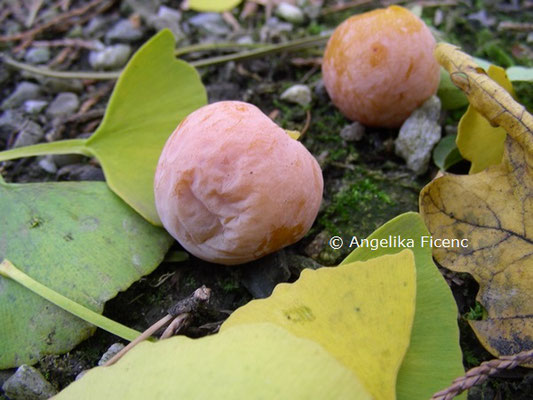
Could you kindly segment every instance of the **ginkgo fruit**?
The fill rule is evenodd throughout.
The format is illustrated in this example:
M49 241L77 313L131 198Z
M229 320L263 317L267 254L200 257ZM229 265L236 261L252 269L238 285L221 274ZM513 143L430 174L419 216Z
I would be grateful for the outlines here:
M190 114L177 128L169 138L160 157L156 172L154 186L156 207L164 227L184 248L197 257L211 262L229 265L251 261L298 241L307 233L315 219L322 199L323 185L322 172L317 162L307 149L253 105L236 101L222 101L205 106Z
M369 126L398 127L418 107L428 98L436 92L439 81L439 66L433 55L436 42L429 29L422 20L406 9L399 6L391 6L385 9L380 9L353 16L337 27L328 42L323 59L322 70L325 87L332 101L346 117Z

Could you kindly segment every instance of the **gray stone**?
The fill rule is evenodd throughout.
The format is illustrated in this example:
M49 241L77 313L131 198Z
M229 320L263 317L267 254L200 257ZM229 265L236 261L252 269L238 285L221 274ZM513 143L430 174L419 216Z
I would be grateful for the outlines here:
M122 343L113 343L108 349L102 356L100 360L98 362L98 366L102 366L119 352L125 347Z
M18 132L25 120L21 112L17 110L6 110L0 117L0 138L6 140L14 133Z
M64 92L58 94L50 104L45 112L48 116L53 118L62 117L73 114L78 110L79 105L79 100L77 95L73 93L69 92Z
M7 82L10 78L10 72L11 70L6 69L8 68L1 68L0 71L0 85L2 85Z
M34 114L32 115L38 114L44 110L44 109L48 104L48 102L44 100L26 100L23 105L23 110L28 114Z
M347 125L341 130L340 134L341 138L347 141L360 141L364 137L365 131L365 127L360 123L356 121L349 125Z
M424 174L427 170L433 147L437 144L441 137L441 127L439 123L441 104L438 96L432 96L419 108L413 112L409 118L405 121L400 129L399 135L395 142L395 153L405 159L408 167L418 175Z
M277 17L272 17L267 20L266 24L262 27L259 34L261 42L265 42L273 39L277 39L287 35L288 34L293 31L293 25L292 23L280 21Z
M50 154L39 159L38 163L39 167L48 173L53 174L55 174L58 170Z
M529 43L533 43L533 32L531 32L527 35L526 42Z
M28 63L35 64L42 64L47 62L50 60L51 54L49 48L45 47L36 47L28 49L25 55L25 59Z
M312 19L315 19L319 17L322 9L323 4L323 0L299 0L298 2L297 0L297 5L301 8L305 15Z
M292 273L297 276L305 269L311 269L315 270L323 266L311 258L296 254L287 254L287 260L289 268Z
M231 30L222 17L220 13L199 13L188 19L188 23L193 26L203 31L216 36L225 36L230 34Z
M84 27L83 31L83 35L88 38L100 38L104 36L107 27L109 23L109 19L101 16L96 16L91 18L88 24Z
M285 20L292 23L298 24L303 22L305 18L303 11L298 7L290 3L282 2L277 6L276 11L276 15Z
M39 97L41 92L39 85L31 82L25 81L21 81L16 87L9 97L6 98L2 103L1 108L3 109L16 108L23 104L27 100L31 99L35 99Z
M32 145L38 143L44 136L44 132L40 125L30 120L26 120L23 124L13 145L13 147L20 147Z
M92 68L96 70L104 69L105 70L109 70L118 69L125 65L131 53L131 47L126 44L115 44L117 45L107 46L103 50L95 51L91 51L89 55L89 62Z
M77 154L54 154L56 155L52 155L52 159L55 165L60 168L69 165L73 164L77 164L83 161L84 156Z
M291 103L298 104L304 106L310 104L311 100L311 92L310 88L306 85L301 84L297 84L292 86L287 89L281 94L280 99Z
M133 42L137 41L143 37L143 30L138 26L128 19L122 19L117 22L105 35L106 40L110 41Z
M177 10L165 6L161 6L158 11L157 15L152 15L148 17L148 24L156 30L158 31L166 28L170 29L176 39L177 42L180 42L185 36L180 26L181 17L181 13Z
M82 92L84 88L83 84L81 80L75 79L65 79L50 77L41 77L38 81L43 85L46 92L54 94L64 92L71 92L78 93Z
M101 169L90 164L73 164L60 168L57 174L58 179L62 180L75 181L104 181L105 177Z
M243 266L242 270L243 274L242 278L242 282L246 289L256 298L265 298L271 295L274 288L278 283L285 282L290 278L290 272L288 268L287 258L284 249L266 256L258 260L247 263Z
M121 2L121 7L129 8L130 9L125 11L130 11L132 12L127 12L124 14L139 14L142 18L147 19L156 12L161 5L162 1L160 0L125 0Z
M17 370L14 375L7 380L2 387L7 396L12 400L45 400L55 395L57 392L53 386L43 377L41 373L31 366L25 365L21 365Z
M10 369L8 370L0 370L0 389L6 381L15 373L15 369Z

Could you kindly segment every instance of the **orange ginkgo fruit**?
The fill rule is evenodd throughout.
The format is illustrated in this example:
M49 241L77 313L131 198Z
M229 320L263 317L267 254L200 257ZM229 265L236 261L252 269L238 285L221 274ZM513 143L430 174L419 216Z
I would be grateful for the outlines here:
M366 125L394 128L400 126L407 117L428 98L436 92L439 81L439 66L433 55L435 41L429 29L422 20L406 9L398 6L384 8L353 16L338 26L330 38L325 51L322 67L324 84L333 102L347 118L360 122Z

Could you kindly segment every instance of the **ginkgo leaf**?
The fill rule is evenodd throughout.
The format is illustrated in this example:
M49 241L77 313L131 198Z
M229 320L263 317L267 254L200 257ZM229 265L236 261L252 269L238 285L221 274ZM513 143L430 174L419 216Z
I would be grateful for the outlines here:
M192 66L174 57L175 40L170 30L166 29L158 33L139 49L130 61L118 80L108 105L103 121L94 134L88 139L77 139L46 143L12 149L0 153L0 161L16 158L47 154L61 154L76 153L97 157L103 168L108 186L119 196L146 219L156 225L161 225L155 206L153 188L153 182L156 166L165 142L183 118L191 112L207 103L206 92L197 72Z
M442 239L466 239L469 247L451 248L434 248L433 253L438 262L451 270L471 273L481 286L477 298L487 311L487 319L482 321L472 321L471 325L482 343L490 352L498 356L511 354L530 349L533 338L533 291L533 206L533 117L502 88L494 82L465 54L455 47L447 44L437 46L436 55L440 63L450 72L452 79L467 95L471 104L493 124L504 128L507 133L502 163L474 175L462 176L446 175L433 181L424 188L420 196L420 208L427 226L434 237Z
M435 147L433 153L433 159L435 163L440 169L444 171L448 169L452 166L463 160L456 145L456 135L448 135L441 139L439 143Z
M334 400L341 399L368 400L372 399L353 373L330 355L319 344L295 336L283 329L271 324L248 324L228 329L221 333L195 340L184 337L175 337L155 343L143 342L128 353L117 364L110 367L97 367L87 372L82 379L73 383L53 398L60 400L128 399L133 400L160 399L283 399L300 400L317 399Z
M306 338L318 343L357 376L375 399L395 399L397 373L409 344L414 313L416 278L413 254L409 249L395 255L388 255L363 262L357 262L330 268L303 271L298 281L292 284L279 284L269 298L253 301L235 311L221 327L222 332L234 326L259 322L270 322L282 327L298 337Z
M471 162L470 174L479 172L492 165L498 165L502 159L506 134L505 130L500 127L494 127L471 105L470 105L458 124L457 146L462 156ZM492 65L488 69L487 74L491 78L506 90L514 97L515 95L511 82L509 81L503 68Z
M221 12L231 10L242 2L242 0L188 0L188 7L196 11L205 12Z
M510 67L506 70L508 77L511 81L518 81L533 82L533 68L529 67L517 66L514 66Z
M379 241L384 239L388 242L397 237L395 246L380 247L375 250L368 247L357 247L341 264L367 260L388 254L397 254L411 239L413 245L410 249L415 256L417 286L415 312L409 348L405 356L398 375L396 392L398 400L428 399L436 392L449 385L451 381L464 373L461 349L459 345L459 329L457 323L457 307L450 289L433 261L431 248L428 244L429 233L419 213L409 212L390 220L370 235L367 239Z
M60 182L21 184L8 184L0 182L0 213L2 220L0 232L0 260L8 259L27 275L68 298L96 312L102 313L105 302L146 274L152 271L162 260L173 240L164 230L149 224L119 198L103 182ZM37 362L42 355L66 352L93 333L95 328L89 324L43 299L14 281L0 276L0 369Z

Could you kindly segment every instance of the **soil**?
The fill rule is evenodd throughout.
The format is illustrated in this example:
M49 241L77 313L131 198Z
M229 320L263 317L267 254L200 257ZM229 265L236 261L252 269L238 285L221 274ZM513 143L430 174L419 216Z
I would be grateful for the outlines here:
M394 141L398 130L367 128L362 140L350 142L340 138L339 131L350 123L331 104L323 87L318 59L323 49L316 47L305 51L277 53L265 57L201 68L200 72L211 102L224 99L242 100L255 104L284 128L302 130L309 115L311 122L301 141L320 160L325 182L324 202L313 228L300 242L262 260L242 266L228 268L207 263L191 256L184 262L164 262L153 272L107 303L103 314L135 329L143 330L162 317L170 306L204 284L212 290L210 312L193 319L181 333L195 338L216 332L221 322L234 310L256 297L267 297L276 283L295 281L303 268L335 265L348 254L349 249L334 251L326 243L331 235L364 237L391 218L404 212L418 210L418 193L439 171L433 164L423 176L416 177L394 153ZM478 1L452 2L427 1L404 4L418 9L426 23L436 28L443 39L462 46L466 52L501 65L533 65L532 34L522 30L501 28L500 22L520 23L533 21L533 3L529 1ZM44 357L36 366L57 389L65 388L82 370L95 366L101 356L118 338L98 329L94 335L67 354ZM478 285L468 274L456 274L442 269L457 301L465 370L493 358L479 343L466 321L481 312L475 299ZM43 113L31 117L48 133L54 133L61 138L87 137L97 126L110 95L111 82L86 79L78 93L81 103L89 99L96 99L85 119L53 121ZM25 182L76 179L89 176L93 179L103 179L99 166L93 161L82 157L52 173L42 169L38 159L18 160L0 165L0 171L7 182ZM271 28L269 41L280 42L327 32L351 15L375 8L389 2L363 2L359 5L336 11L332 8L347 1L325 1L320 14L289 30L276 33ZM533 392L533 370L516 368L497 375L470 391L468 399L530 399ZM181 24L187 35L180 46L214 40L230 42L247 35L257 42L266 30L264 6L244 20L241 16L242 6L231 14L241 23L242 33L236 33L228 26L225 35L214 36L186 23L195 12L184 10ZM89 70L87 49L64 46L51 48L50 67L65 70ZM116 1L98 14L109 22L94 34L94 39L101 39L107 29L122 17L137 21L140 12L135 1ZM70 38L93 39L90 34L80 34L91 21L73 18L74 23L61 32L56 26L34 36L33 41L49 41ZM8 0L0 8L0 36L26 29L21 24L22 6ZM43 86L42 82L4 64L0 68L0 95L7 99L20 81L29 79ZM309 106L292 105L278 99L285 88L297 83L305 83L312 89L313 101ZM519 83L516 87L519 100L531 109L533 102L533 85ZM442 112L442 125L453 132L464 109ZM20 60L25 53L20 42L8 41L0 44L5 53ZM34 27L53 17L42 14L51 9L58 15L67 12L44 1ZM0 149L10 148L18 135L16 131L6 135L0 134ZM142 36L130 44L134 50L155 32L153 28L145 27ZM191 60L226 53L211 51L188 54L185 58ZM454 167L454 173L468 172L467 162ZM177 9L180 1L154 1ZM70 10L80 7L84 1L67 2ZM170 252L182 250L176 243Z

